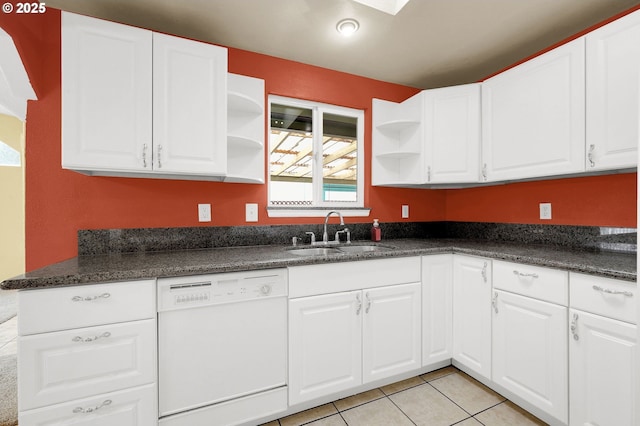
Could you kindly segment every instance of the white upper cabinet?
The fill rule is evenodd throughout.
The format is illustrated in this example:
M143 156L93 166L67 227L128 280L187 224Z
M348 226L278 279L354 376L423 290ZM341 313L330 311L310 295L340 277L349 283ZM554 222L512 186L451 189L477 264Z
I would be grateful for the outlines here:
M397 103L376 99L372 101L373 116L372 155L372 185L407 186L424 184L424 168L423 103L421 94L417 94L401 103Z
M639 135L640 97L640 11L636 11L594 31L586 35L586 112L587 116L586 127L587 152L586 171L636 167Z
M422 91L401 103L396 103L373 99L373 140L372 181L374 185L406 186L445 183L471 183L479 181L480 145L480 84L470 84Z
M561 46L487 80L482 85L482 96L483 180L496 181L540 177L584 172L585 158L585 56L584 37Z
M226 160L227 148L226 141L227 111L226 107L227 85L227 50L218 46L161 34L153 33L153 134L155 157L153 166L156 171L185 174L220 175L226 174Z
M64 12L62 21L62 166L88 174L122 176L167 177L190 179L220 179L226 172L227 98L227 50L221 47L170 36L103 20Z
M62 167L85 171L97 170L103 171L116 169L126 171L151 170L152 136L152 31L69 13L62 13Z
M252 183L265 183L265 82L261 79L233 74L228 74L227 123L227 175L224 181Z
M480 84L463 85L424 91L425 111L425 152L427 183L470 183L479 182L481 129L480 125Z

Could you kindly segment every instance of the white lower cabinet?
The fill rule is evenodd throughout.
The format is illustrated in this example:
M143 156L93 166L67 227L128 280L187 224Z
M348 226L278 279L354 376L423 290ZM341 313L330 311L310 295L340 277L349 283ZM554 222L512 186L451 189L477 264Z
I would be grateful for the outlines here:
M421 365L421 282L412 283L296 298L289 301L289 404L293 405L350 389L362 384L418 369Z
M568 416L567 331L566 333L567 307L546 302L495 289L493 309L493 347L492 378L494 382L566 424Z
M155 291L155 280L140 281L23 291L19 292L18 380L19 422L21 426L58 425L138 425L145 426L157 424L158 417L156 384L157 362ZM52 319L48 324L43 320L43 315Z
M422 339L422 362L424 366L452 359L452 343L453 337L452 324L453 318L452 314L453 308L453 255L448 253L443 255L435 255L423 256L422 261L422 328L423 332Z
M570 410L570 426L586 426L605 425L628 426L637 425L640 420L640 409L635 402L640 388L640 384L636 381L638 365L637 327L635 321L637 286L633 283L575 273L570 273L571 293L571 308L569 312L570 331L569 344Z
M354 387L362 382L362 371L361 367L362 349L361 340L362 336L361 315L361 291L307 297L291 300L289 304L289 398L290 404L294 404Z
M637 364L636 326L631 324L572 309L570 313L572 332L569 351L570 380L570 424L577 426L605 425L628 426L638 425L640 407L635 406L635 396L639 390L640 384L635 381Z
M419 368L421 364L421 283L416 283L363 290L363 384Z
M487 379L491 379L491 288L492 284L491 273L491 261L487 259L468 256L454 255L453 268L453 359L468 369Z

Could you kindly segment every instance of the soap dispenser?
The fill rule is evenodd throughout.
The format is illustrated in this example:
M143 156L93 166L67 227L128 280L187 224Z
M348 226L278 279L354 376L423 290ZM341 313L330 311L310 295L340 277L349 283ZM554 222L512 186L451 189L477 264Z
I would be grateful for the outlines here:
M379 242L381 239L381 229L379 224L378 219L374 219L374 221L371 230L371 240L375 242Z

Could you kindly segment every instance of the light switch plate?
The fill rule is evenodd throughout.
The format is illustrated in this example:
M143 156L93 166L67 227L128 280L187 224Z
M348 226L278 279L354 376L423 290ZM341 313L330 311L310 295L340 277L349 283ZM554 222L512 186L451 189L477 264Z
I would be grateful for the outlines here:
M199 222L211 222L211 204L198 204L198 218Z
M246 222L257 222L258 220L258 204L252 203L247 203L246 206Z
M539 204L540 214L540 219L543 220L548 220L552 219L552 208L551 203L541 203Z

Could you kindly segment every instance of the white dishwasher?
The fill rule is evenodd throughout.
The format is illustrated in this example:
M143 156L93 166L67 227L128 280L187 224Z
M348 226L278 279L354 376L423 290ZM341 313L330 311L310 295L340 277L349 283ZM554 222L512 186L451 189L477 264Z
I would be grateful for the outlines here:
M287 269L265 270L158 279L158 383L160 424L164 426L234 425L243 423L285 410L287 406L286 371L287 337Z

